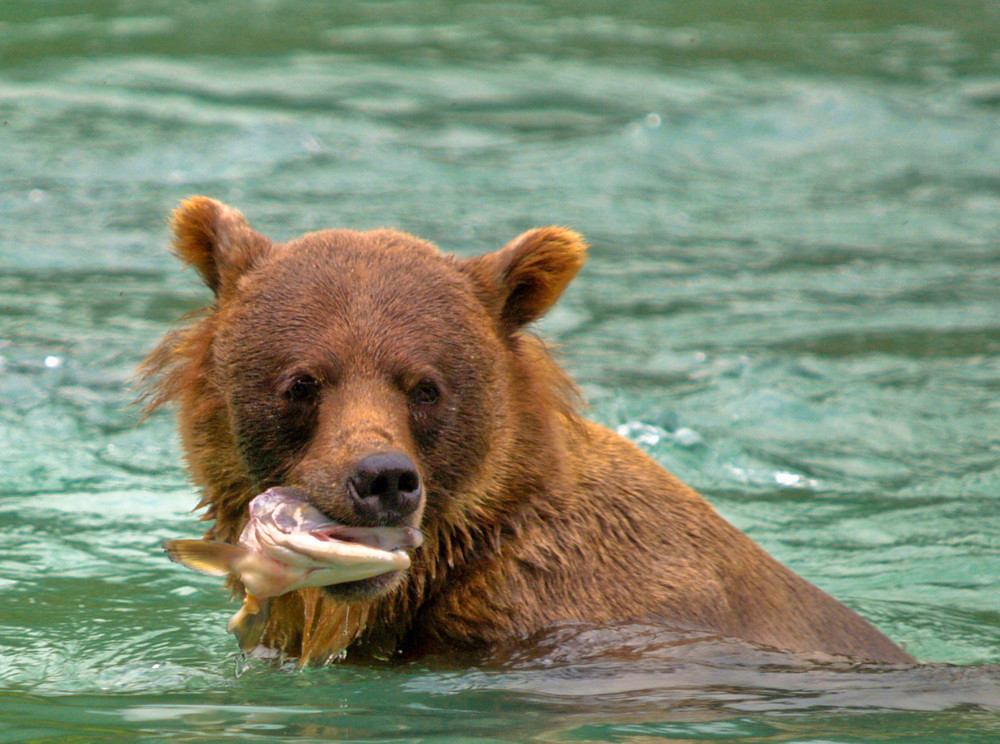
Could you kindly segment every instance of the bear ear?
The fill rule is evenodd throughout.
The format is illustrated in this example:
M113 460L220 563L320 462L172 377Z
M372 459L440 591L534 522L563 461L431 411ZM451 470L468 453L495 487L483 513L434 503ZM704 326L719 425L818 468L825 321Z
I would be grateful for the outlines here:
M520 235L498 251L465 261L466 268L485 292L484 298L488 307L509 334L543 316L556 301L586 261L587 247L581 236L574 232L560 227L546 227L531 230Z
M216 295L228 288L262 256L266 255L272 245L268 239L252 230L239 211L220 202L203 196L194 196L182 202L173 214L174 250L182 260L193 266Z

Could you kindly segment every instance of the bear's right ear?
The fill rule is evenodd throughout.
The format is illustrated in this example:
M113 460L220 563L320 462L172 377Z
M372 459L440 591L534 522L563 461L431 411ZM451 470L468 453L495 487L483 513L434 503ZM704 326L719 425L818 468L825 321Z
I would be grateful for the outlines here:
M251 229L243 216L239 211L213 199L201 196L194 196L182 202L173 214L174 249L178 256L197 270L206 284L217 295L229 287L260 258L268 253L272 244L268 239Z

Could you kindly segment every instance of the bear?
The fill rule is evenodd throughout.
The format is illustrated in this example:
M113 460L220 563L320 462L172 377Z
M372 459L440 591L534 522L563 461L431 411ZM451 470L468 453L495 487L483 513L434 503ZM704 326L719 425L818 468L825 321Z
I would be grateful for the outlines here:
M408 569L330 586L301 588L275 599L259 642L265 647L309 665L341 658L411 658L433 653L475 653L514 644L562 623L650 620L670 628L704 631L782 650L888 663L911 663L913 657L854 612L783 566L637 446L581 415L581 394L530 326L550 309L583 265L588 249L580 235L559 226L529 230L493 252L466 258L445 254L430 243L394 229L317 231L280 244L256 232L237 209L198 195L183 201L173 214L174 253L198 273L215 298L210 306L164 336L140 367L148 410L175 405L182 450L210 525L204 538L233 544L247 521L248 502L272 486L293 486L327 517L344 525L413 527L424 535Z

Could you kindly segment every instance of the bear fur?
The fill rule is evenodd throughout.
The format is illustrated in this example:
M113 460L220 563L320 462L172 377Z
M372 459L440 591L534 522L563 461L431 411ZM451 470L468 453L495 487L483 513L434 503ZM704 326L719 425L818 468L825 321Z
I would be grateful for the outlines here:
M882 662L908 662L912 658L862 618L786 568L717 514L709 504L630 442L580 417L574 385L526 327L549 309L584 263L586 247L578 234L556 227L530 230L493 253L466 259L441 254L432 244L394 230L325 230L276 244L251 229L239 211L205 197L193 197L173 213L174 251L197 271L214 294L214 303L188 325L167 334L143 365L149 407L176 404L183 452L202 497L210 539L235 543L247 519L248 500L270 486L295 485L333 519L356 525L361 518L344 492L352 463L371 452L398 451L415 462L422 486L420 507L404 518L425 534L408 570L349 585L303 589L275 598L262 643L308 663L352 655L384 657L435 651L488 649L520 640L561 622L651 619L673 628L704 630L782 649L833 654Z

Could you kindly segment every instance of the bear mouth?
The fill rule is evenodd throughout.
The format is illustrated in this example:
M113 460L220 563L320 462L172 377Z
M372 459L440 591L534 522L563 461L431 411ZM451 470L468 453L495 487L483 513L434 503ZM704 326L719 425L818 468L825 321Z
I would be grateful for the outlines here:
M401 570L394 570L373 577L347 582L325 585L320 588L329 597L338 602L346 603L367 601L376 599L387 594L400 584L405 572Z
M392 528L378 527L362 527L350 526L331 521L328 526L318 529L308 531L307 534L316 540L340 543L349 543L370 548L374 550L390 552L403 552L410 548L417 547L422 542L419 531L411 527Z
M321 542L335 543L337 552L345 552L345 543L378 553L388 553L403 558L408 548L418 546L422 541L420 533L413 528L373 528L350 526L332 522L329 527L309 532L309 536ZM345 603L358 602L375 599L384 595L401 582L404 569L395 569L370 577L351 581L328 584L321 587L325 594L336 601Z
M318 540L338 543L338 549L343 552L343 543L348 543L375 551L404 556L408 548L418 546L422 541L419 531L412 528L395 529L391 528L372 528L349 526L332 522L330 527L310 532L310 536ZM336 601L349 603L375 599L384 595L400 583L405 570L395 569L367 578L325 585L321 587L325 594Z
M411 566L409 550L419 547L423 541L422 533L412 526L396 527L347 525L334 521L306 500L304 492L294 488L276 487L256 496L249 505L250 521L240 539L241 545L285 566L284 573L288 589L306 586L327 587L345 585L334 594L348 598L376 594L395 583L396 579L382 577L386 574L399 574Z

